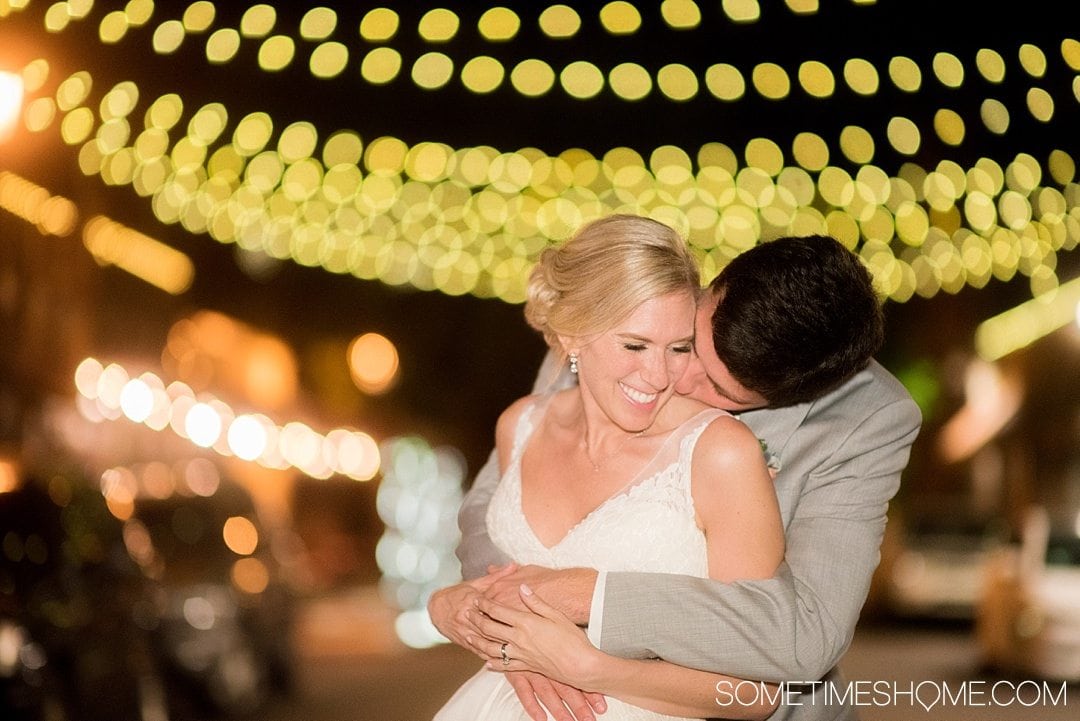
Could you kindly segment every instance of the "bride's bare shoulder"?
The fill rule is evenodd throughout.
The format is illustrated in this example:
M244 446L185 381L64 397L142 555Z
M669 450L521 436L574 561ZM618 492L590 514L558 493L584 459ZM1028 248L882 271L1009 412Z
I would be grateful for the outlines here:
M677 395L673 395L665 407L664 411L663 426L670 429L675 428L712 407L692 398Z
M567 389L550 394L534 394L525 396L517 400L509 406L501 413L496 426L496 434L497 440L512 438L523 414L531 407L547 403L547 410L543 416L553 419L558 423L560 419L572 412L575 398L578 395L574 389Z

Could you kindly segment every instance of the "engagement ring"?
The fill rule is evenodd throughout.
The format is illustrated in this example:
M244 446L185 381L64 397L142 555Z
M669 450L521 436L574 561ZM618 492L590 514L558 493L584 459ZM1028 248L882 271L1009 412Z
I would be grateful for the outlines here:
M507 654L507 650L508 642L501 643L500 651L503 665L508 666L511 660Z

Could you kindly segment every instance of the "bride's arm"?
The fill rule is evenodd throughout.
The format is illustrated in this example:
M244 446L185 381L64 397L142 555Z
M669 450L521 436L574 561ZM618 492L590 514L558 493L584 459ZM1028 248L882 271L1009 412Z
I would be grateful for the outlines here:
M500 644L473 639L480 652L498 660L491 664L495 670L531 669L587 690L597 691L644 708L674 716L722 716L734 718L766 718L775 708L778 700L775 686L678 666L659 660L629 660L604 654L591 645L581 631L562 614L523 587L521 600L533 613L518 612L482 598L477 607L491 618L477 620L487 638L510 641L506 651L512 662L505 665L501 662ZM737 420L725 417L713 422L701 435L692 458L692 490L698 521L706 534L710 577L723 581L748 580L769 577L783 557L783 531L775 493L756 438Z

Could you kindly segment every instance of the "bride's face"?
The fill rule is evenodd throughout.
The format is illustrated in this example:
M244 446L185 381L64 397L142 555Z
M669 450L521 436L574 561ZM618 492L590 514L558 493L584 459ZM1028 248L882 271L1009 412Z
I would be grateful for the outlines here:
M584 396L592 399L613 422L629 433L648 429L674 391L676 383L686 370L693 347L695 300L690 293L675 293L654 298L642 303L623 321L578 348L579 362L579 380Z

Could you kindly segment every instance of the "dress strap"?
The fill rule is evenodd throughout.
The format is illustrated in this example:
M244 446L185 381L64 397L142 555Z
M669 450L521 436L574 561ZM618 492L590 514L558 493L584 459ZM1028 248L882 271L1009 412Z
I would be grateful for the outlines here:
M732 415L728 412L721 409L711 408L703 411L688 421L679 432L683 434L679 442L679 467L685 471L681 475L689 484L693 454L698 440L708 425L718 418Z
M543 417L544 412L552 397L551 393L533 396L519 417L515 429L511 454L511 463L516 465L520 463L521 457L530 438L535 430L538 420Z

